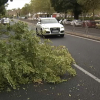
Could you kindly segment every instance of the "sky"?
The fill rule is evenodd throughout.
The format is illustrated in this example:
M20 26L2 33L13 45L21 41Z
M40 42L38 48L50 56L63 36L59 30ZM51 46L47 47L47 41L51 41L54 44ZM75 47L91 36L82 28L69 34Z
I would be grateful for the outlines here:
M27 3L30 3L31 0L13 0L13 2L9 2L11 1L9 0L8 3L9 4L7 8L7 10L10 10L15 8L18 9L16 8L20 8L25 7L23 6Z

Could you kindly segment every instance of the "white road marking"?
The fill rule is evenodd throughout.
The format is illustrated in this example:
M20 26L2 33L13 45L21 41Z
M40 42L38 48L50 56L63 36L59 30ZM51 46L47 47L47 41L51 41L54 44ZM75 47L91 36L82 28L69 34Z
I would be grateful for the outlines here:
M91 77L93 79L99 83L100 83L100 79L90 73L82 68L76 64L74 64L74 68L75 67L83 72L87 75Z
M76 36L71 34L67 34L65 35L70 35L71 36L80 38L84 39L89 40L100 43L100 41L87 38L79 36Z

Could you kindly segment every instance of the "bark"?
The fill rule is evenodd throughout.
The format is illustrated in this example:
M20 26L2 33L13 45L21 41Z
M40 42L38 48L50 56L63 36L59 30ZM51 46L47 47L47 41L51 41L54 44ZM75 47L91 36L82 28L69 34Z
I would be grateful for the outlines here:
M74 19L79 19L79 13L75 11L74 14Z
M95 15L94 10L93 8L93 21L95 19Z
M67 12L65 12L65 20L67 17Z

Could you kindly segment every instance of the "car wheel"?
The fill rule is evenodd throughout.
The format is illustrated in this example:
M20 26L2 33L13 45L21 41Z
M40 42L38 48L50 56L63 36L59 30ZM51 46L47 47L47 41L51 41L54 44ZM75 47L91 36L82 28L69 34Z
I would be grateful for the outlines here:
M36 34L39 35L38 32L37 27L36 30Z
M42 37L44 36L43 33L42 28L40 32L40 33Z
M64 34L61 34L60 37L64 37Z

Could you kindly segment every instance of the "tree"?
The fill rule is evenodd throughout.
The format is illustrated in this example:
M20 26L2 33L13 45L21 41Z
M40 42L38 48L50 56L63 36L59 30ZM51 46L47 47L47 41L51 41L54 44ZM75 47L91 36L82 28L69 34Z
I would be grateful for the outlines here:
M67 0L60 1L62 0L51 0L51 5L55 8L53 9L59 13L60 12L64 12L65 14L65 19L66 17L67 10L69 6L67 5L66 5L65 1ZM62 7L62 5L63 5L63 6Z
M1 6L8 2L8 0L0 0L0 6Z
M44 12L49 14L53 12L54 12L54 10L52 6L51 8L51 4L50 0L31 0L31 9L33 9L33 12L37 13L38 12Z
M1 6L8 2L8 0L0 0L0 6ZM9 0L12 1L14 0Z
M94 17L94 10L99 8L100 4L100 0L78 0L78 3L82 5L84 8L83 10L87 11L92 10L93 14L93 19Z
M27 13L31 12L30 4L24 4L26 5L22 8L21 13L24 15L29 14Z
M4 15L6 11L5 6L5 4L9 1L7 0L0 0L0 14ZM12 1L14 0L9 0Z
M5 15L6 10L4 5L3 5L1 6L0 7L0 13L1 15Z
M50 0L52 5L57 12L65 12L69 10L71 10L74 15L74 19L78 19L80 14L81 14L82 10L82 6L78 4L77 0Z
M82 9L83 7L76 1L78 0L71 0L71 3L70 0L69 1L71 5L70 8L71 8L74 15L74 19L79 19L79 15L82 13Z

